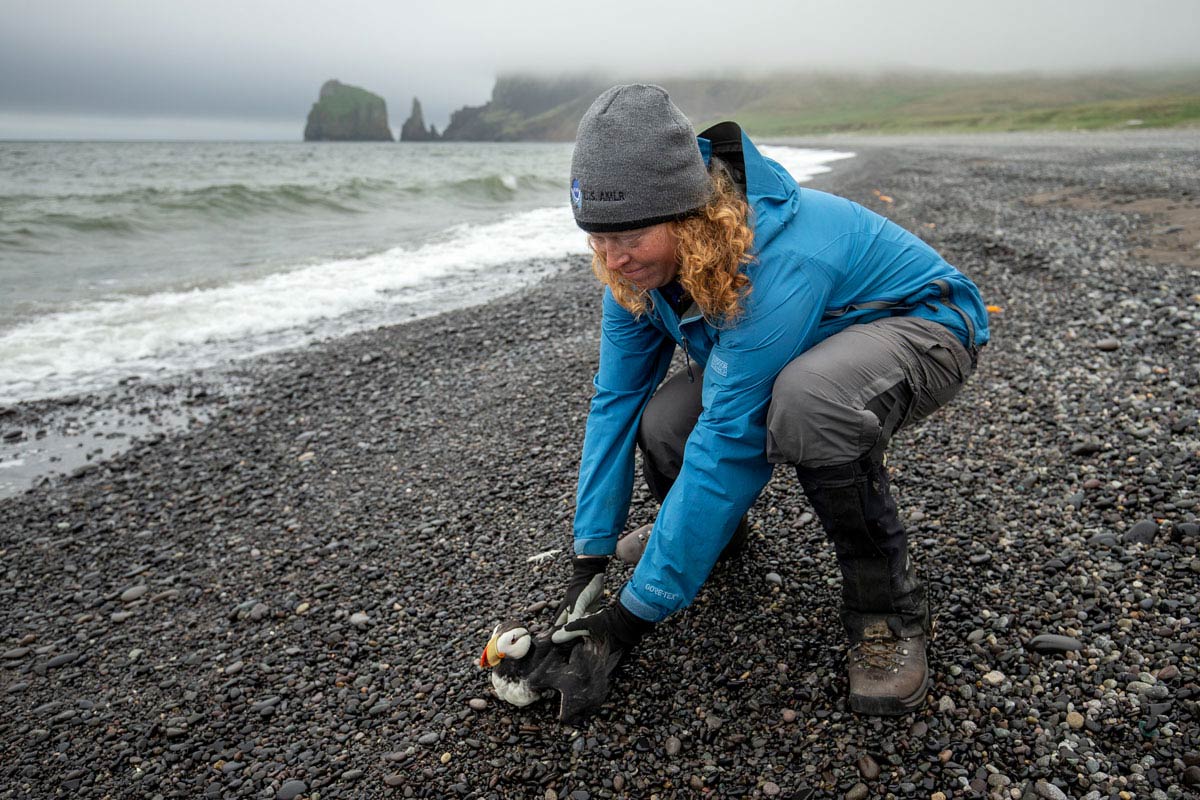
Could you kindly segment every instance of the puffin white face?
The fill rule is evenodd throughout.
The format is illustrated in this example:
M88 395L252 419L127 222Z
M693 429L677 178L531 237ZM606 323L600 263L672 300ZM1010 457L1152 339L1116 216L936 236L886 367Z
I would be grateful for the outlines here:
M516 659L523 658L528 652L532 644L532 637L526 628L518 627L502 633L497 641L497 651L503 657L510 657Z
M484 668L495 667L505 658L521 659L528 653L532 645L532 637L526 628L508 623L511 627L505 628L506 623L501 623L494 628L490 639L479 661L479 665Z

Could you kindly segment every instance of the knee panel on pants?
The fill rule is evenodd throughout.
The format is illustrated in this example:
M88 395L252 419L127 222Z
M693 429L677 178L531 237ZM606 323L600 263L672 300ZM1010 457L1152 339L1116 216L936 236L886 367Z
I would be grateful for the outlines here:
M767 414L766 454L770 462L815 468L841 464L856 460L873 448L881 435L882 425L878 416L867 408L859 408L823 375L797 370L784 370L776 380Z

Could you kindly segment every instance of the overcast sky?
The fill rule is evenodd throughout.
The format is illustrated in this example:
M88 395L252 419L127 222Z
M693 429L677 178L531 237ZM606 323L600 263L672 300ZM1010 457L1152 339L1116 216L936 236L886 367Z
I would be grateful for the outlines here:
M1200 64L1200 0L916 0L677 2L610 0L457 0L414 3L395 0L0 0L0 138L298 138L321 83L330 77L365 87L386 98L392 128L398 129L418 95L430 121L442 128L454 108L485 103L497 73L520 70L558 74L595 69L627 77L659 77L679 73L798 68L869 70L907 68L981 72L1068 71Z

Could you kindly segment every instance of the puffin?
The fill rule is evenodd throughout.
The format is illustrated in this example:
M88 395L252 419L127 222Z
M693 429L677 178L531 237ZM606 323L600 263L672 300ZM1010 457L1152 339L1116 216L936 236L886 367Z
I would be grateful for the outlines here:
M491 670L490 679L496 695L502 700L520 708L553 696L556 691L560 696L558 718L565 723L576 722L601 705L608 693L611 676L619 664L624 653L618 649L614 650L603 640L585 637L565 645L552 643L549 630L535 636L523 625L515 621L506 621L496 625L479 661L479 667Z

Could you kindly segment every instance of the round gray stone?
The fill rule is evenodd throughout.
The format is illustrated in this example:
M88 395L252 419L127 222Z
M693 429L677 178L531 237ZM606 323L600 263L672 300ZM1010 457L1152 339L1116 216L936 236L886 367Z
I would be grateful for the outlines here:
M1148 544L1153 542L1158 532L1159 526L1155 521L1146 519L1137 522L1124 533L1122 537L1123 541L1127 543L1141 543Z
M295 780L289 780L281 786L276 795L276 800L292 800L302 794L307 790L307 786L303 781Z
M868 795L868 788L866 784L860 782L854 785L844 796L845 800L864 800Z

